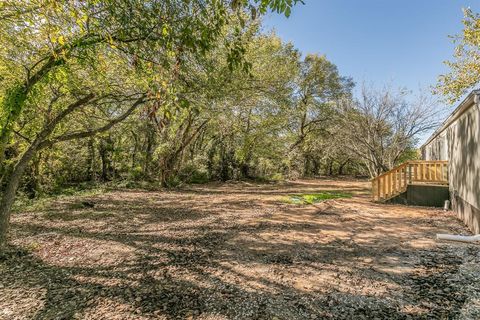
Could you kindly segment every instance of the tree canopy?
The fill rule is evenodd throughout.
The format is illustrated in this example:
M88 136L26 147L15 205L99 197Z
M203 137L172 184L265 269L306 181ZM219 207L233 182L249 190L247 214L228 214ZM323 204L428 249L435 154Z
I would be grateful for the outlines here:
M453 37L454 41L456 45L452 61L446 61L445 63L450 69L448 73L440 76L436 89L438 93L446 97L450 102L454 102L480 83L480 14L474 12L470 9L464 9L463 29L462 33Z

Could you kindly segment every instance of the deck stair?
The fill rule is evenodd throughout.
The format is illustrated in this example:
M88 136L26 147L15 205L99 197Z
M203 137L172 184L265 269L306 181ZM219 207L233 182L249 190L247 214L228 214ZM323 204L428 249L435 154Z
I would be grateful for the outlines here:
M396 167L391 170L380 175L371 180L373 197L374 201L386 201L395 197L403 193L407 190L408 185L416 184L439 185L448 185L448 161L429 161L418 160L414 161L408 161Z

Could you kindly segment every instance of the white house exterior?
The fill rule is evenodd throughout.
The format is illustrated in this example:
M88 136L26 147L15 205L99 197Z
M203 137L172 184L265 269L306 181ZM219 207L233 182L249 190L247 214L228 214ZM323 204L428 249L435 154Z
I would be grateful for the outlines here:
M448 160L449 176L449 187L452 203L452 208L465 223L476 233L480 233L480 102L480 90L474 90L465 99L432 135L421 148L422 156L423 160Z

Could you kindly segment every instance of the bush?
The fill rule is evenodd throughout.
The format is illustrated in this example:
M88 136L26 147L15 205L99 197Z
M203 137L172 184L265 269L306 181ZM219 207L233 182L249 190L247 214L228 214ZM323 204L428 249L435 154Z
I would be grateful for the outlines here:
M143 169L139 166L137 166L135 167L130 169L129 172L129 179L134 180L142 180L144 177L144 173Z
M177 178L182 181L187 183L198 184L202 184L206 183L210 181L210 178L208 173L206 169L196 167L192 164L185 166L179 173Z

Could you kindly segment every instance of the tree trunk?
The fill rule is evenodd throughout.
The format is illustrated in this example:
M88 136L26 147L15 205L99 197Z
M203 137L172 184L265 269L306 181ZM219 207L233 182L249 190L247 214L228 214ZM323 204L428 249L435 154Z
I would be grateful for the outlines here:
M131 170L134 170L136 166L136 160L138 149L138 136L132 129L131 133L134 140L134 147L132 152L131 165Z
M111 166L112 168L110 156L111 144L111 143L110 139L105 140L103 139L100 141L99 152L102 165L102 171L101 175L102 181L109 181L111 177Z
M0 200L0 247L3 247L6 243L7 233L9 228L9 224L12 206L14 202L16 193L22 176L24 173L27 166L40 148L41 145L45 140L53 131L58 123L65 117L77 108L91 100L94 96L91 94L71 104L46 126L42 130L28 148L23 154L13 168L12 172L9 175L4 181L6 185L1 199Z
M96 175L96 157L95 142L93 137L91 138L90 138L88 142L89 154L89 164L88 175L90 179L90 181L95 182L97 178Z
M304 159L303 176L308 177L310 172L310 159L309 155L305 155L304 158Z
M40 166L41 158L39 153L39 156L35 156L31 162L31 166L27 166L27 172L26 174L27 178L25 182L24 190L29 199L33 199L37 196L39 192Z
M344 174L343 171L345 167L350 161L349 159L347 160L340 164L340 165L338 169L338 175L342 175Z
M333 167L334 161L332 160L329 161L328 170L328 174L329 176L333 176Z
M162 159L161 170L161 186L166 188L170 187L171 178L172 178L174 171L174 167L175 159L172 158L172 155L167 155Z
M149 122L147 126L146 137L145 156L144 167L143 169L144 173L144 177L148 180L150 179L151 167L151 163L153 159L153 154L155 147L155 128L154 128L152 123Z
M0 201L0 246L3 246L6 242L6 238L9 226L10 217L11 213L11 209L15 199L15 195L19 185L22 176L29 162L34 156L38 149L41 140L37 138L22 156L15 166L8 179L6 180L8 181L2 197Z

